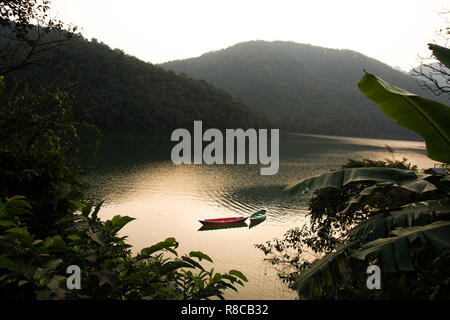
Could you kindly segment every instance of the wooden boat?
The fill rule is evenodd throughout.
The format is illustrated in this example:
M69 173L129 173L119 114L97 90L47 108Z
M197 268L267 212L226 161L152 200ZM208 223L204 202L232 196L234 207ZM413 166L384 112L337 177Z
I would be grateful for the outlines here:
M206 219L202 219L198 221L203 224L203 226L213 227L222 226L226 226L238 224L242 224L243 223L249 218L250 222L253 223L264 220L266 216L266 211L265 209L255 212L255 213L248 217L234 217L222 218Z
M202 219L198 221L203 224L205 226L209 226L228 225L235 224L243 222L250 217L230 217L228 218L224 218L206 219Z
M264 209L252 214L249 218L250 222L254 222L265 219L266 215L266 210Z
M247 223L244 221L240 221L242 222L230 223L232 224L215 223L211 223L206 225L202 225L197 231L206 231L224 229L228 229L237 228L248 227Z

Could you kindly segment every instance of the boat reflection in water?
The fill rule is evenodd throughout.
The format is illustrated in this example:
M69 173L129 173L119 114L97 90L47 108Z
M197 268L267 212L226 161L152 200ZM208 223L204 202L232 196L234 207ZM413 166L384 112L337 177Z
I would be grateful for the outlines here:
M265 221L266 217L267 216L263 216L263 217L257 220L251 220L249 225L249 229L254 227L258 225L264 221Z
M199 231L204 231L213 230L224 229L239 228L246 227L248 226L246 222L244 221L240 222L239 222L231 224L222 224L208 225L204 225L197 230Z

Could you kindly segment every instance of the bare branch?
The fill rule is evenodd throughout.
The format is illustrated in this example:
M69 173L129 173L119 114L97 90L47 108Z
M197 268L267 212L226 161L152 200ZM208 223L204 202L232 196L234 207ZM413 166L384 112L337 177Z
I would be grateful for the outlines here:
M418 85L429 90L434 94L438 96L441 95L447 95L450 100L450 70L431 54L429 57L420 57L419 55L420 66L412 70L411 74L416 77ZM446 26L438 31L437 32L433 43L439 44L444 47L448 47L450 36L450 28L448 18L450 11L444 10L438 14L445 16L445 20Z
M67 25L57 19L50 17L48 13L50 1L46 0L31 0L27 1L19 0L0 0L0 75L4 75L10 73L30 64L37 64L43 57L46 52L58 46L69 42L81 36L82 35L76 33L77 28L71 25Z

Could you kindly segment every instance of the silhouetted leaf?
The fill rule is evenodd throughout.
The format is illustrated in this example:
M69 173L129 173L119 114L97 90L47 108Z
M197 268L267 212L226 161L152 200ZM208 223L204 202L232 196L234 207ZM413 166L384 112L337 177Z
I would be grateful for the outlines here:
M431 175L420 174L410 170L387 168L368 167L364 168L354 168L344 169L322 174L318 176L301 181L283 188L283 191L291 195L308 193L311 195L316 190L329 187L339 189L352 182L363 181L370 181L389 182L393 185L401 187L418 193L435 190L436 188L433 184L425 180L423 180Z
M173 252L172 248L177 248L178 246L178 242L173 238L167 238L166 240L158 243L150 247L142 249L140 253L140 259L145 258L149 256L155 252L165 249L167 250L171 250L171 252Z
M230 274L235 276L241 279L246 282L248 282L248 281L244 274L237 270L230 270L229 273Z
M204 259L208 261L213 262L211 258L205 254L199 251L191 251L189 254L189 256L193 257L197 257L200 261L203 259Z
M429 44L429 49L433 51L433 55L448 68L450 68L450 49L440 46L436 44Z

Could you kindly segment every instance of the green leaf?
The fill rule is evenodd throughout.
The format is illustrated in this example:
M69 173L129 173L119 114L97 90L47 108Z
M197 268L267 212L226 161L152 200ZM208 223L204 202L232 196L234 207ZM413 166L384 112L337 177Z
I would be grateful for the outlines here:
M319 295L322 290L322 287L332 284L341 284L344 280L344 276L346 275L345 258L348 254L349 251L356 243L351 243L346 246L343 246L336 251L328 254L322 258L315 261L306 269L299 274L290 286L293 289L298 291L300 296L304 299L310 299L315 296Z
M448 68L450 68L450 49L434 44L428 44L429 48L429 49L433 51L433 55Z
M97 204L94 210L94 211L91 216L92 218L92 219L96 220L97 218L98 213L104 201L101 201L101 202Z
M87 221L82 220L74 222L71 226L70 226L66 228L66 231L69 231L75 229L84 230L88 229L89 225Z
M33 236L29 233L26 227L20 227L22 228L17 227L15 228L11 228L6 230L6 233L8 233L15 236L15 237L19 239L28 245L31 246L33 245L34 240Z
M26 208L24 207L11 207L7 209L8 215L13 216L17 216L25 214L32 214L32 212Z
M3 256L0 256L0 269L7 269L11 271L16 271L18 267L16 263L13 261Z
M230 274L235 276L246 282L248 282L248 281L244 274L243 275L240 271L236 270L230 270L229 273Z
M17 225L12 221L8 220L0 220L0 226L6 227L15 226Z
M26 197L22 195L17 195L13 196L7 200L25 199L26 199Z
M119 279L116 273L115 273L111 271L105 271L100 271L92 273L92 274L97 275L100 281L100 285L107 283L108 284L112 287L113 290L116 290L119 284Z
M450 107L434 101L423 98L407 91L390 84L374 75L366 73L360 81L358 85L360 90L366 97L376 103L382 110L386 116L391 117L400 125L405 127L417 133L424 138L426 145L428 156L434 160L446 163L450 163Z
M90 238L96 242L101 246L103 247L104 245L105 236L103 230L100 231L96 232L94 232L88 231L87 234Z
M70 234L72 235L68 235L67 238L73 241L76 241L81 240L81 236L80 238L79 236L75 234Z
M213 262L211 258L207 255L199 251L191 251L189 254L190 257L195 257L199 259L200 262L203 258L204 259L210 262Z
M18 286L21 287L26 284L30 282L27 280L21 280L18 282Z
M167 238L166 240L158 243L150 247L142 249L140 253L140 259L146 258L155 252L166 249L167 250L171 249L173 246L173 248L177 248L178 246L178 242L173 238ZM170 251L173 252L173 251L174 250Z
M84 206L81 210L82 215L87 218L89 215L92 209L92 205L88 205Z
M41 286L43 284L48 274L47 270L42 268L36 268L36 269L33 275L33 279L36 280L41 280L40 282ZM42 281L43 279L44 281Z
M82 202L73 200L70 201L77 209L82 210L83 210L85 206Z
M9 216L15 216L25 214L31 214L31 211L28 209L31 209L31 206L28 201L24 200L24 196L16 196L7 200L4 204L4 211L5 209Z
M236 292L238 292L237 288L232 285L228 283L225 283L224 286L233 290Z
M57 224L61 224L67 222L73 222L76 217L76 216L72 214L68 214L70 215L67 215L63 217L54 223Z
M296 194L312 193L316 190L329 187L333 188L340 189L349 183L359 181L372 181L389 182L393 185L398 186L416 192L425 192L437 189L433 184L425 180L423 180L431 175L419 174L411 170L391 168L365 167L367 168L355 168L343 169L331 172L325 173L315 177L301 181L283 188L283 192L293 195Z
M432 223L438 219L442 219L446 216L450 216L450 199L446 198L447 199L432 200L408 204L398 209L385 213L379 213L357 225L357 226L348 232L348 234L363 243L369 242L379 238L384 238L388 236L391 230L402 227L422 226Z
M204 270L203 268L199 263L192 259L186 256L182 256L182 260L186 261L187 263L191 264L191 266L195 268L196 267L202 270Z
M59 259L53 259L49 261L45 264L45 268L48 269L52 270L57 268L62 262L63 264L63 260L58 258Z
M22 199L22 198L15 197L10 199L5 203L5 207L7 208L20 207L31 209L31 206L28 201Z
M165 263L160 269L159 271L161 275L163 275L169 273L170 273L175 270L181 268L195 268L193 265L185 261L173 261L171 262Z
M46 238L44 246L49 249L62 249L66 248L66 245L64 241L61 236L57 235L53 237Z
M117 233L120 230L128 223L131 221L135 220L135 218L132 218L128 216L124 216L116 215L110 220L105 222L105 230L110 233L113 234Z
M439 254L450 249L450 221L438 221L425 226L416 226L404 228L397 228L390 233L394 237L380 238L365 244L357 251L351 257L361 260L365 260L370 254L378 254L386 272L395 272L399 270L409 271L414 270L410 255L410 248L409 244L419 238L423 243L427 243Z

